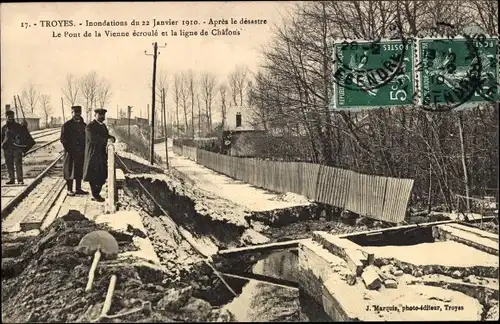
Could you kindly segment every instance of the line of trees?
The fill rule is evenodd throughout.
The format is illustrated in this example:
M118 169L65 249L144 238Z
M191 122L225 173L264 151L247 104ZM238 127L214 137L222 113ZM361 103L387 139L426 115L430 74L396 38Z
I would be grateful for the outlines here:
M436 113L425 112L417 107L374 110L357 114L344 111L331 113L329 103L332 93L332 51L334 39L365 39L392 38L396 22L401 22L405 36L416 36L450 32L450 28L461 31L464 26L477 25L491 35L496 35L498 3L490 0L462 1L415 1L411 0L387 1L368 1L317 1L296 4L286 15L282 24L275 28L273 39L262 51L264 62L254 78L249 93L250 103L255 110L253 123L283 138L295 139L301 138L300 144L286 146L290 154L292 146L295 156L306 156L309 161L371 174L415 179L413 202L429 206L435 203L443 203L450 208L454 205L454 194L465 194L465 188L470 188L470 195L495 195L498 191L498 105L492 103L464 112L460 121L456 112ZM261 143L262 147L280 150L271 143Z
M111 98L113 93L110 82L104 77L100 77L94 70L82 76L77 76L70 73L66 75L64 83L61 89L65 102L65 106L70 105L70 106L79 105L83 106L85 111L87 120L91 119L93 109L100 108L104 108Z
M159 126L164 123L160 113L164 95L171 96L172 107L167 107L169 123L175 137L192 137L199 136L203 137L217 135L223 128L226 121L227 110L229 106L248 106L248 92L251 75L247 66L239 65L225 78L218 78L215 74L208 72L195 73L192 69L171 75L162 70L158 72L156 83L156 120ZM163 128L159 127L160 133L163 137ZM219 117L217 121L213 119Z
M104 107L109 101L112 95L111 86L108 80L103 77L99 77L97 73L93 71L85 75L78 77L70 73L66 75L64 83L61 88L62 95L66 117L68 119L70 112L67 107L75 105L82 105L85 109L87 120L91 120L91 113L93 109L100 107ZM22 89L20 97L23 108L25 112L30 112L36 115L42 114L45 125L49 125L49 118L54 112L54 107L51 95L42 92L37 86L30 82Z

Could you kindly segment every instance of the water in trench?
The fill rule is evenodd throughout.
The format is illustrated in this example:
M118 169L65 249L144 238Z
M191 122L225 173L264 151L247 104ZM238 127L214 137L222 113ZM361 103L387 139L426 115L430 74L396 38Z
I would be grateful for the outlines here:
M250 321L254 322L277 321L324 321L331 322L331 320L324 312L322 307L308 297L303 295L299 290L295 288L282 286L250 279L252 280L244 280L240 295L222 307L229 310L235 316L237 321ZM298 264L298 258L297 254L289 250L274 252L250 266L249 272L260 275L297 282Z

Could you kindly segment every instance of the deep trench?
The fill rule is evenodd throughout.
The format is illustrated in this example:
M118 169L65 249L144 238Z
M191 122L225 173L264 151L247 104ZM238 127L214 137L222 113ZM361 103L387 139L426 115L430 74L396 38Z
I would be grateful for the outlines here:
M246 245L240 241L247 227L212 219L206 215L200 215L195 209L195 203L191 198L180 193L163 181L159 180L153 181L146 177L126 178L125 191L130 195L135 198L140 208L144 210L149 217L156 218L164 216L164 212L179 226L190 232L194 238L209 237L216 246L221 249ZM276 307L259 309L259 316L270 316L269 320L290 321L317 320L328 321L328 317L324 314L323 309L298 289L289 291L284 288L275 286L259 281L256 287L259 298L269 297ZM193 296L207 300L215 307L220 307L230 304L245 294L244 290L249 284L250 280L231 277L224 277L225 280L238 296L236 297L225 287L206 264L198 262L188 271L180 273L180 282L190 282L194 287ZM233 274L252 274L251 268L274 252L260 252L242 253L229 257L213 256L214 266L218 271ZM156 203L145 193L138 181L153 197ZM155 204L161 204L161 209ZM296 261L294 267L299 267ZM166 259L160 262L168 262Z

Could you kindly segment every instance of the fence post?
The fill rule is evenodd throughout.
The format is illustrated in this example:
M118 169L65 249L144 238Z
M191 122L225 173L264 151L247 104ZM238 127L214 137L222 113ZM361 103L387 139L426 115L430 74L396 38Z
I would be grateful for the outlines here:
M116 179L115 156L115 149L114 145L111 140L108 140L107 148L108 158L108 180L107 196L106 205L106 213L116 213L117 192Z

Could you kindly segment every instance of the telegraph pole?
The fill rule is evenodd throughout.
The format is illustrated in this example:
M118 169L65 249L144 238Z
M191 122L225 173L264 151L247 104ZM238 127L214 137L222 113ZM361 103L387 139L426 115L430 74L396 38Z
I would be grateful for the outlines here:
M64 108L63 97L61 97L62 112L63 116L63 123L66 121L65 118Z
M129 106L127 107L128 111L128 138L130 141L130 127L131 123L130 118L131 120L131 114L132 106Z
M164 122L163 125L163 129L165 140L165 152L167 169L169 168L168 151L168 147L167 140L168 142L167 129L167 122L166 105L165 88L162 89L162 94L163 118Z
M153 56L153 65L152 88L152 99L151 122L151 141L150 146L151 144L150 153L150 162L152 166L154 163L154 139L155 117L155 105L156 99L155 95L156 85L156 74L157 58L160 53L158 51L158 45L156 41L154 44L153 42L153 47L154 53L152 54L147 54L147 51L145 51L145 55L149 56ZM161 46L166 48L166 43L165 42L165 46Z

